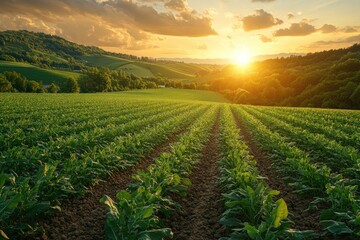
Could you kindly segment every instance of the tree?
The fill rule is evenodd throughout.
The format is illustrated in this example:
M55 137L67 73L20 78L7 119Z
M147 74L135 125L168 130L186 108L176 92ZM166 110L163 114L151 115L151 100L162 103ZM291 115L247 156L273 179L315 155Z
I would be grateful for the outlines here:
M19 73L18 73L14 71L12 72L4 72L4 74L6 78L12 85L17 91L21 92L25 92L26 90L26 83L27 79Z
M31 80L29 81L27 81L26 84L26 92L33 93L37 92L37 90L42 88L38 82Z
M63 92L68 93L78 93L80 92L80 88L78 83L76 79L72 78L68 78L68 79L65 83L63 87Z
M80 82L81 87L82 91L89 92L104 92L110 89L111 87L111 73L109 69L107 68L98 69L96 68L89 68L85 73Z
M12 89L12 85L11 84L6 78L3 74L0 74L0 92L8 92Z
M57 85L53 83L52 82L48 90L50 94L51 93L58 93L60 91L60 87Z

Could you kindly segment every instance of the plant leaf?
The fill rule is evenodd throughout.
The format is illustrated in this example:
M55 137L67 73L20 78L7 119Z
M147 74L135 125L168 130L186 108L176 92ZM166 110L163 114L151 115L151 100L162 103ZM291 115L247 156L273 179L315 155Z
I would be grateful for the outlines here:
M272 225L276 228L280 226L281 224L280 222L288 216L288 211L287 206L285 201L282 198L276 201L276 213L274 221L274 225Z

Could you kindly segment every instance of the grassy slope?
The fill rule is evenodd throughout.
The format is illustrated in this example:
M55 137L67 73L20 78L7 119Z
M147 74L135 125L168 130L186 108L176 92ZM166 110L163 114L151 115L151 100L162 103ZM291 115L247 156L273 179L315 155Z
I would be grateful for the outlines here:
M122 65L133 62L131 61L126 59L103 55L89 55L85 56L82 56L81 59L85 61L86 64L97 67L107 67L112 70L114 70L119 69Z
M107 67L113 70L121 69L129 74L133 74L142 77L152 77L158 74L160 74L171 79L193 79L197 72L205 70L206 68L196 65L187 64L183 63L152 63L137 61L133 61L111 56L103 55L90 55L82 57L86 64L97 67Z
M11 71L15 71L20 73L30 80L34 80L40 82L40 81L44 84L56 83L57 84L61 85L63 81L64 81L70 77L73 77L77 79L80 75L79 73L70 72L57 70L48 69L44 69L34 66L30 64L15 62L10 62L0 61L0 72Z

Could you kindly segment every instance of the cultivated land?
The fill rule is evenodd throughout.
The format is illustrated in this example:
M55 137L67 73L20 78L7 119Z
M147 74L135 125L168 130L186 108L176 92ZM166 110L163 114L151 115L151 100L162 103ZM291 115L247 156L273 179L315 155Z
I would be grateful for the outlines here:
M357 239L360 233L360 201L359 194L360 164L360 111L353 111L301 108L260 107L229 104L221 95L206 91L166 89L158 89L115 93L83 94L0 94L0 238L21 239L105 239L169 239L312 239Z

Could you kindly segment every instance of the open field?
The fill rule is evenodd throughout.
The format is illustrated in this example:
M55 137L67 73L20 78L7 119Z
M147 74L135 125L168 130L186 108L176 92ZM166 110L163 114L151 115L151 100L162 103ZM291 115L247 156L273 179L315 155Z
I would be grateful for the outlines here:
M360 111L301 108L264 107L230 104L221 95L206 91L167 89L157 89L116 93L82 94L0 94L0 238L23 239L179 239L358 239L360 232L360 204L359 191L360 167Z
M139 77L153 77L159 74L170 79L194 79L197 73L207 69L203 66L194 64L178 63L164 63L160 62L156 63L152 63L141 61L128 60L126 59L111 56L103 55L90 55L82 57L86 64L91 66L98 67L107 67L112 70L116 70L120 69L124 71L129 74L133 74Z
M79 73L63 71L50 69L45 69L34 66L30 64L25 63L0 61L0 72L10 71L14 71L19 73L26 77L27 79L36 81L46 85L48 84L55 83L61 86L64 81L71 77L77 79L80 75Z

